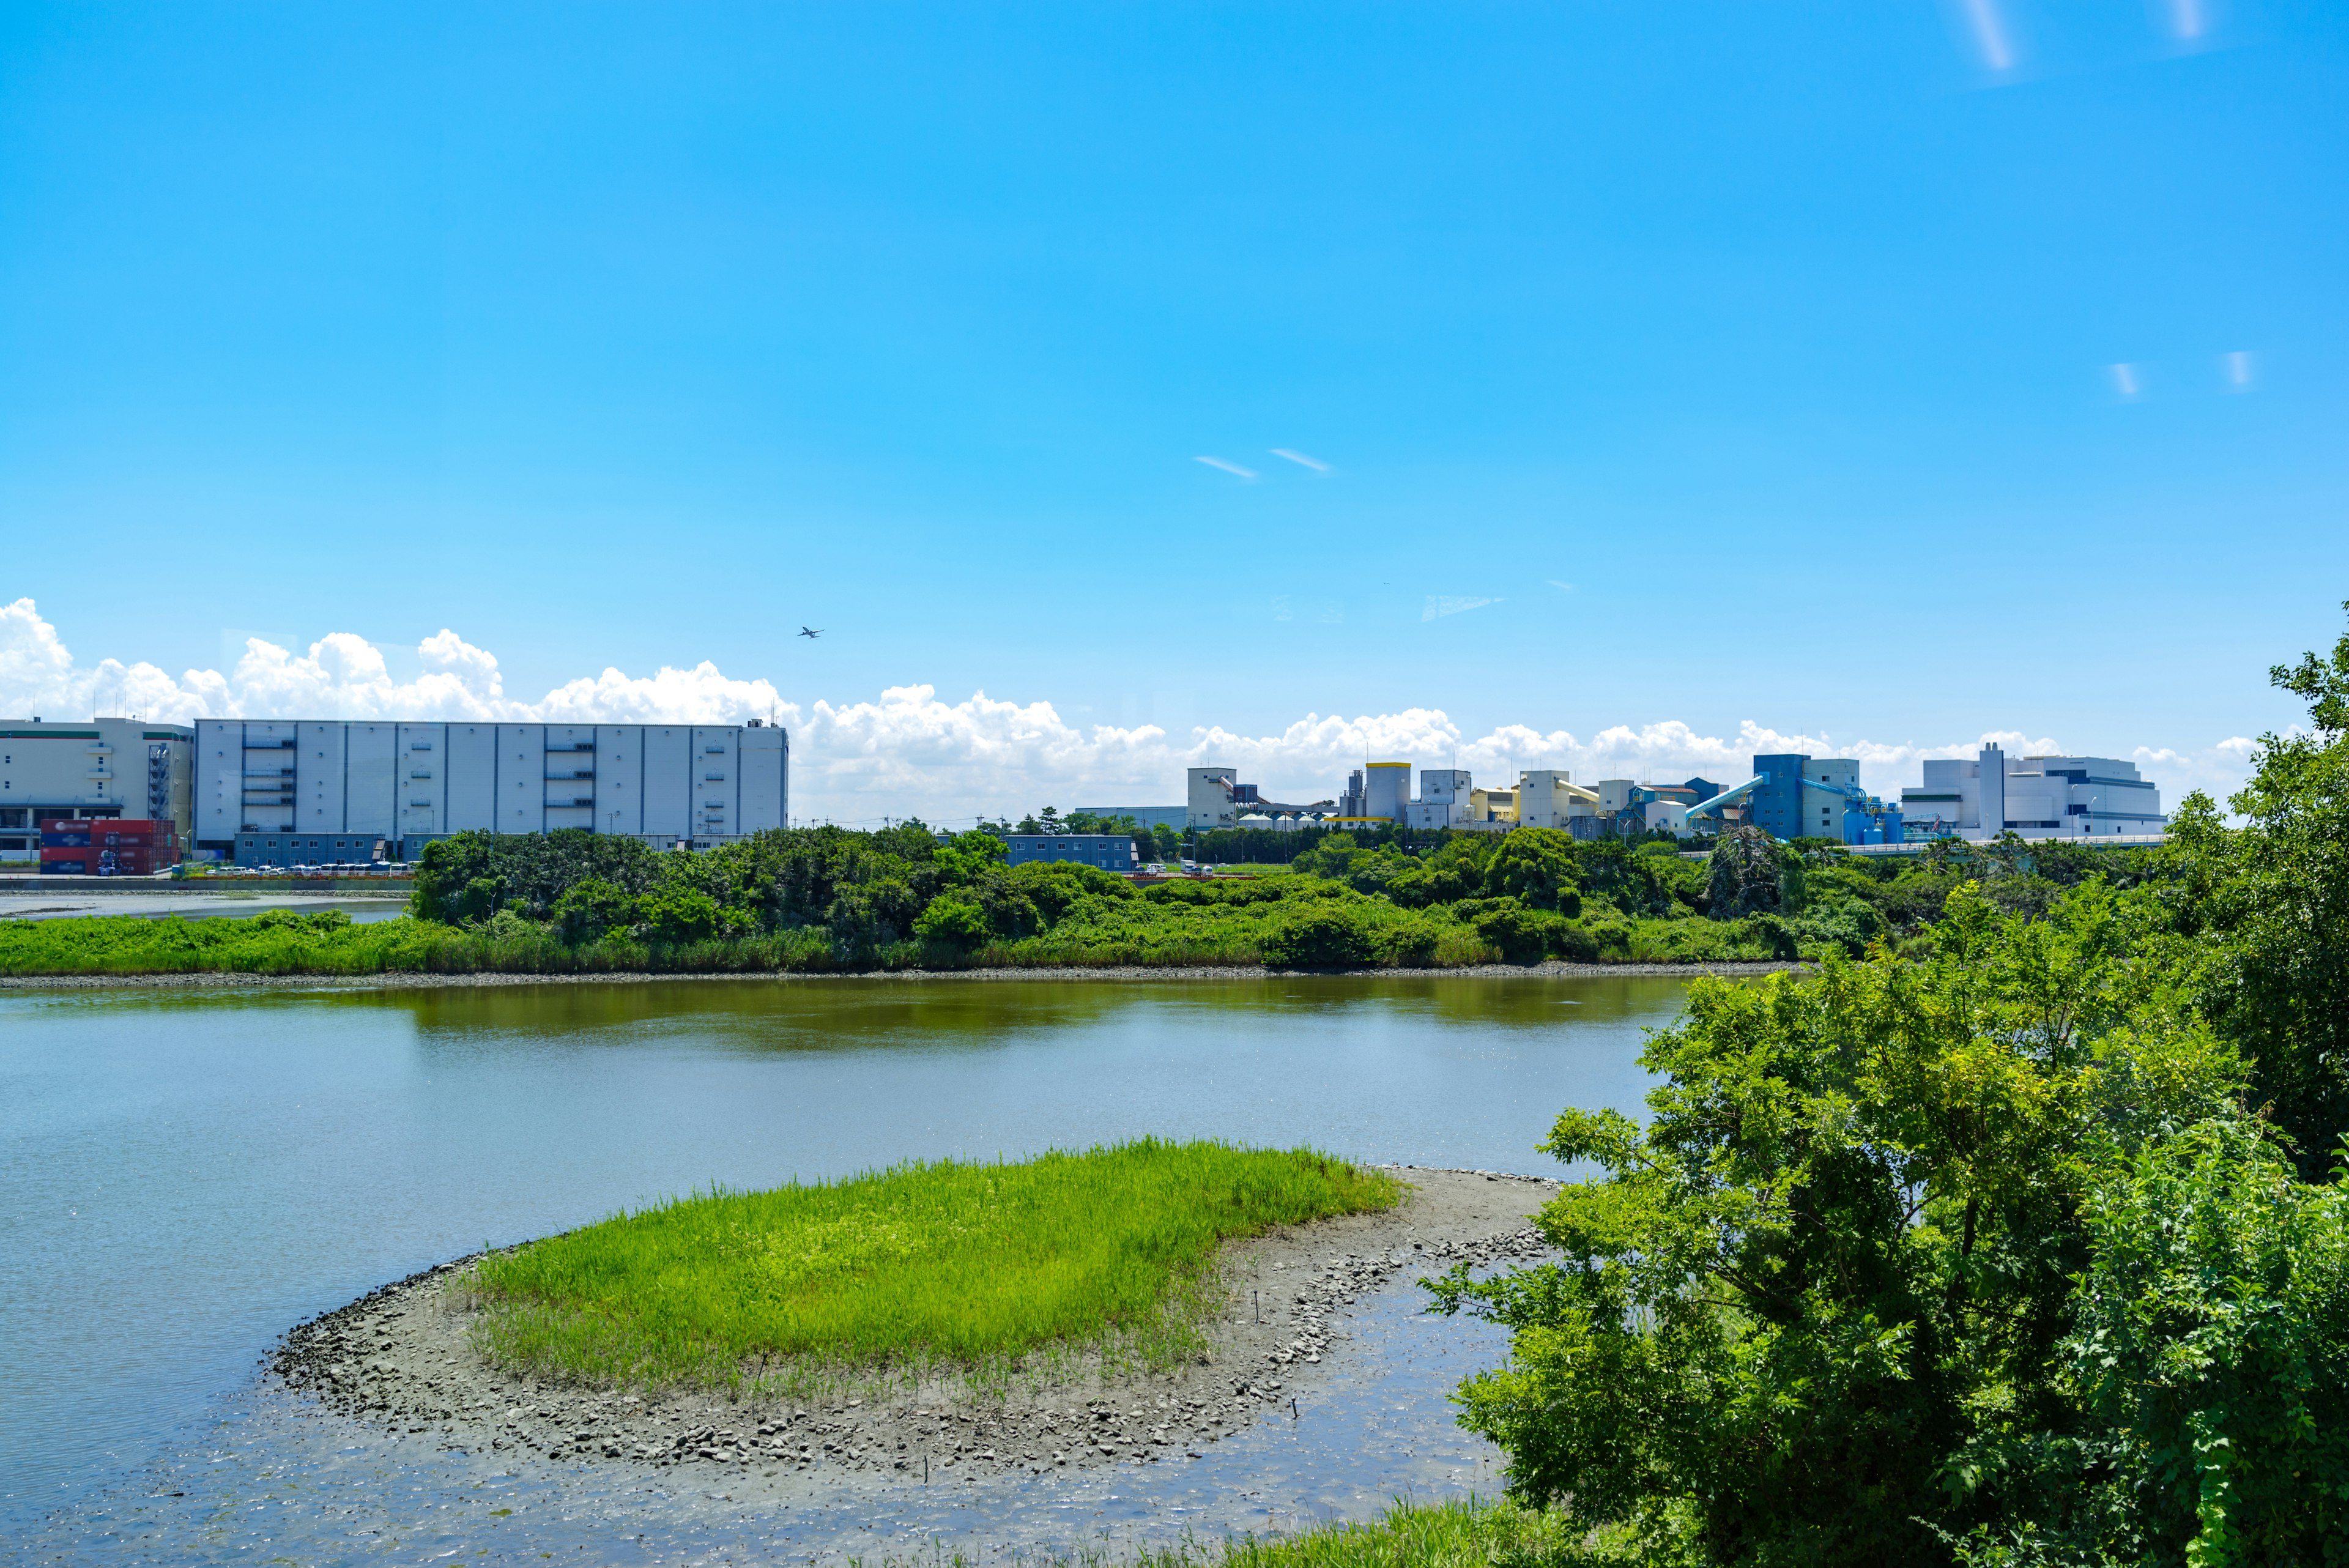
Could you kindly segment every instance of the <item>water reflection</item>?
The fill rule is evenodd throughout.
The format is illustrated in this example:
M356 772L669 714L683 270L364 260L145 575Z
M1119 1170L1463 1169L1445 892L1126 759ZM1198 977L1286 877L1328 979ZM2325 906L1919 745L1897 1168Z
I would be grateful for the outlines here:
M1396 979L1175 981L731 981L247 993L16 993L0 1003L0 1538L91 1508L156 1474L205 1468L209 1424L255 1403L254 1362L288 1324L439 1260L715 1182L751 1187L939 1156L1009 1156L1150 1133L1320 1147L1360 1158L1534 1170L1555 1168L1533 1150L1565 1104L1640 1108L1643 1034L1675 1014L1683 988L1673 980ZM260 1469L293 1474L307 1468L299 1422L246 1432ZM412 1483L386 1458L385 1494Z

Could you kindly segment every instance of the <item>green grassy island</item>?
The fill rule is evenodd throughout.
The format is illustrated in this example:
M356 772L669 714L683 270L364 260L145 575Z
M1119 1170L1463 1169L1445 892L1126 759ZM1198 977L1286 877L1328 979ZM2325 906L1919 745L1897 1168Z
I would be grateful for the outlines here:
M1396 1179L1304 1149L1280 1151L1146 1139L1012 1163L916 1163L846 1179L754 1192L714 1191L661 1204L481 1259L462 1288L483 1312L475 1342L492 1364L521 1374L598 1385L689 1383L790 1388L815 1379L951 1373L990 1382L1029 1363L1095 1356L1144 1369L1164 1369L1204 1350L1200 1324L1215 1309L1216 1256L1221 1242L1318 1219L1392 1208L1402 1194Z
M1300 970L1436 969L1545 961L1691 963L1857 956L1876 944L1919 950L1952 890L1971 880L2003 911L2033 915L2091 876L2127 888L2153 873L2149 854L2052 845L1944 843L1916 857L1867 860L1819 841L1781 845L1749 828L1723 835L1705 858L1684 858L1671 843L1579 842L1555 829L1425 835L1412 842L1314 834L1290 867L1268 873L1145 885L1073 863L1005 865L1003 839L986 830L943 836L914 823L870 834L830 827L774 831L704 852L658 852L636 840L568 830L543 836L460 835L427 847L407 918L357 927L337 912L191 920L106 917L0 924L0 974L724 973L1264 966Z

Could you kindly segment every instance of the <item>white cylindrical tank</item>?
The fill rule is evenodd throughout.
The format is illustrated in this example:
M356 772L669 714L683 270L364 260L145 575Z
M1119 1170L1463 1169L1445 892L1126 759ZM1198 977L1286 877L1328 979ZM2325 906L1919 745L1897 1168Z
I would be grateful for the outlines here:
M1401 823L1404 815L1404 805L1409 797L1411 765L1407 763L1372 763L1366 767L1364 815Z
M1238 817L1237 825L1239 828L1256 830L1275 830L1278 825L1273 817L1263 814L1250 814Z

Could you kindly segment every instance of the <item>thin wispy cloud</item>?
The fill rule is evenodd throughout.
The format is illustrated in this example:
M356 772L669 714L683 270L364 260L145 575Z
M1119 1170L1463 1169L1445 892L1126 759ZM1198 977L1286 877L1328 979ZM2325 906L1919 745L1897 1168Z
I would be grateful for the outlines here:
M1576 591L1576 587L1572 583L1556 579L1547 579L1547 585L1562 592L1570 594Z
M2136 400L2141 394L2142 381L2138 367L2126 363L2116 363L2107 368L2116 393L2125 400Z
M1246 481L1254 481L1259 477L1256 472L1219 457L1208 455L1201 455L1195 458L1197 462L1238 477Z
M2222 355L2220 361L2221 372L2228 390L2234 392L2248 391L2253 384L2255 369L2254 357L2250 351L2237 350Z
M1500 598L1458 596L1432 596L1426 597L1422 618L1423 623L1502 602Z
M2207 26L2207 19L2201 0L2172 0L2170 11L2175 36L2182 41L2194 41L2201 36Z
M1985 65L1993 72L2004 73L2013 67L2015 57L2009 34L1994 0L1963 0L1963 9Z
M1330 464L1291 449L1270 449L1272 454L1309 469L1319 474L1327 474L1332 471Z

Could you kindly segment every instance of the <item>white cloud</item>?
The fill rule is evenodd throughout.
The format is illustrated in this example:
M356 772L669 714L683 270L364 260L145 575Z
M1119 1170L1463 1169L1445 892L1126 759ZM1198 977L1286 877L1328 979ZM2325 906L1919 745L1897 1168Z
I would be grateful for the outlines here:
M1272 454L1309 469L1319 474L1326 475L1331 472L1331 465L1290 448L1270 449Z
M1496 597L1431 595L1426 597L1422 619L1425 622L1485 607L1502 601Z
M1237 476L1247 481L1255 481L1258 476L1257 472L1238 464L1215 456L1202 455L1195 458L1195 462Z
M1708 735L1678 720L1608 727L1587 735L1514 722L1471 735L1440 708L1350 717L1310 713L1268 734L1206 726L1175 736L1156 726L1071 725L1049 701L1009 702L980 692L950 703L927 684L890 687L871 701L791 703L768 680L731 679L709 662L632 677L615 668L564 682L533 702L507 695L496 657L446 629L418 645L421 672L410 681L395 679L379 649L350 633L328 635L300 654L254 637L231 670L189 670L175 677L145 661L79 664L28 597L0 607L0 716L68 719L119 712L185 722L199 717L317 717L728 722L773 715L792 730L793 815L857 822L916 814L939 824L1056 805L1177 804L1186 766L1231 763L1270 799L1308 802L1335 795L1349 771L1371 760L1464 767L1490 782L1528 767L1565 767L1578 780L1742 782L1756 753L1857 757L1866 787L1889 794L1919 780L1923 759L1969 755L1991 741L2017 754L2064 751L2054 739L1998 732L1938 745L1833 740L1744 722L1731 735ZM2140 747L2130 755L2172 805L2197 786L2223 800L2245 777L2256 742L2236 735L2203 748Z

